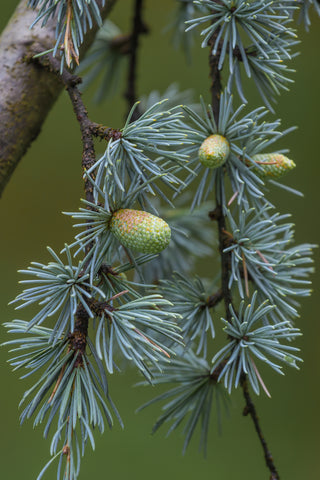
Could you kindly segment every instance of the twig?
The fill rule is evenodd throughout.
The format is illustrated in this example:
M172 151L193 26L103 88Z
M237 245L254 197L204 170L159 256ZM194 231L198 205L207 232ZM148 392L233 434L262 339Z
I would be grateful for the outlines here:
M127 89L125 95L128 102L128 110L130 111L137 99L136 85L137 65L138 56L139 38L141 34L148 33L148 29L144 23L142 18L143 0L135 0L132 32L130 36L130 40L129 67L127 81ZM138 107L136 108L132 116L131 120L134 121L140 116Z
M260 426L259 419L257 414L256 409L252 401L249 390L246 375L243 374L241 380L241 385L243 390L243 394L246 401L246 405L243 412L244 416L250 415L252 419L261 444L264 452L265 461L268 468L271 474L270 480L279 480L280 477L274 464L273 458L271 453L268 447Z
M215 210L216 214L216 218L218 225L219 246L219 250L221 259L221 286L222 294L225 306L226 318L231 324L231 313L229 307L232 303L232 299L231 292L229 288L229 279L230 257L230 252L224 252L228 241L230 240L227 234L226 225L226 221L225 217L222 212L221 197L221 193L217 188L216 195L216 203L217 205Z
M211 85L210 89L211 93L212 105L213 112L216 124L218 124L219 115L220 109L220 97L222 89L222 86L220 70L218 69L219 57L219 51L215 56L211 53L217 38L219 34L220 29L217 29L212 36L209 41L209 46L210 50L209 61L210 71Z

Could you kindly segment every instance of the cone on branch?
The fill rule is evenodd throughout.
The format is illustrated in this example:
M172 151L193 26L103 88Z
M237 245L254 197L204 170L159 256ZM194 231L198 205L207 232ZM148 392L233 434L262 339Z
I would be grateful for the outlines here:
M169 225L162 219L150 213L144 211L129 209L121 209L113 213L109 226L111 231L123 246L142 253L159 253L168 246L171 236L171 231Z
M202 164L207 167L213 169L217 168L223 165L226 161L230 153L230 148L229 143L226 138L221 135L217 134L213 134L206 138L203 142L199 149L199 159Z
M281 177L288 172L292 170L296 166L294 161L283 155L278 153L270 153L268 154L257 154L252 156L252 160L258 164L261 168L255 167L254 165L252 169L256 175L262 178L272 177L273 178L277 178ZM251 163L247 162L248 167L252 165Z

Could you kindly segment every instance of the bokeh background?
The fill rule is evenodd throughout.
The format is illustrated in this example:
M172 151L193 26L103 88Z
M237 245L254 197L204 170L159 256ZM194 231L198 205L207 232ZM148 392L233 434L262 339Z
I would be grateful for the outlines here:
M235 393L229 419L224 419L222 436L217 433L213 415L206 460L198 452L197 439L193 440L185 456L181 454L183 439L179 431L165 439L165 430L151 437L151 427L159 412L158 405L135 415L136 408L157 393L155 388L133 388L138 377L133 370L110 378L111 394L119 409L125 423L124 432L117 425L97 440L96 451L92 452L88 445L86 457L82 463L81 479L94 478L169 479L182 478L189 480L195 478L254 480L269 478L251 419L242 417L243 400L240 392ZM6 304L19 292L17 269L26 267L31 260L47 262L46 244L59 251L65 241L70 241L73 235L70 219L60 212L77 210L82 192L81 169L81 151L79 130L66 94L62 94L46 121L39 137L32 146L14 174L0 202L1 322L23 317ZM302 479L315 480L320 478L319 445L320 416L319 359L319 274L314 274L314 295L302 302L301 318L298 323L304 334L299 342L304 360L300 372L288 370L285 378L267 373L265 377L272 394L271 400L262 395L255 399L265 435L273 454L282 479L298 480ZM319 193L320 155L319 151L320 71L319 53L320 37L320 20L314 16L310 32L299 29L301 55L294 60L295 82L290 92L283 94L276 108L285 128L296 124L300 129L286 137L285 143L298 166L285 182L305 193L302 199L277 189L273 193L273 200L282 212L292 212L297 242L319 243ZM146 1L145 16L153 34L142 39L139 68L139 95L155 89L164 90L174 81L183 89L193 88L196 99L201 93L208 99L207 52L195 44L192 64L187 64L182 54L172 48L169 35L163 28L168 24L175 2L171 0ZM42 439L41 429L33 430L31 421L20 428L17 409L20 398L29 384L12 374L6 361L8 357L7 348L0 349L1 384L0 423L1 427L0 444L1 478L33 480L49 457L49 442ZM91 119L120 128L127 107L121 96L122 84L118 96L98 106L90 103L92 92L85 95ZM126 31L131 17L131 0L120 0L110 17ZM4 28L18 1L0 2L0 29ZM251 87L249 97L252 107L260 105L259 98ZM46 475L47 480L56 478L53 467ZM8 339L1 327L1 341ZM315 251L316 267L319 262L319 253Z

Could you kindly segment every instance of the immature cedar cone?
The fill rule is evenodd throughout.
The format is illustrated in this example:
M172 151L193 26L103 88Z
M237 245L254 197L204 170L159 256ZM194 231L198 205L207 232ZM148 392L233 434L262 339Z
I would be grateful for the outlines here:
M268 154L257 154L252 156L252 160L259 163L261 169L254 166L252 170L256 175L262 178L269 177L278 178L282 176L287 172L293 169L296 165L292 160L281 154L275 153L270 153ZM247 165L249 166L253 165L248 162ZM266 163L265 165L262 163Z
M121 209L113 213L109 224L111 232L113 233L122 245L131 249L144 253L158 253L168 246L171 236L171 231L169 225L162 219L150 213L144 211L129 209Z
M219 167L223 165L227 159L230 153L230 147L228 142L225 137L217 134L213 134L205 139L199 149L199 159L202 164L207 167L214 169Z

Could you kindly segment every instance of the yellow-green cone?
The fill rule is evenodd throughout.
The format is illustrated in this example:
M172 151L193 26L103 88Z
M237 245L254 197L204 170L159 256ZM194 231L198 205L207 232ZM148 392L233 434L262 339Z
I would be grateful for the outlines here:
M162 219L154 215L144 211L129 209L120 209L113 214L109 224L111 231L123 246L144 253L158 253L168 246L171 236L171 231L169 225Z
M275 153L271 153L269 154L259 154L252 156L252 160L259 163L259 164L262 169L254 167L252 169L256 175L262 178L270 177L274 178L278 178L282 176L289 171L293 169L296 165L292 160L281 154ZM248 167L252 165L248 163Z
M217 134L213 134L205 139L199 149L199 159L202 164L207 167L214 169L219 167L223 165L226 161L230 153L230 147L228 142L225 137Z

